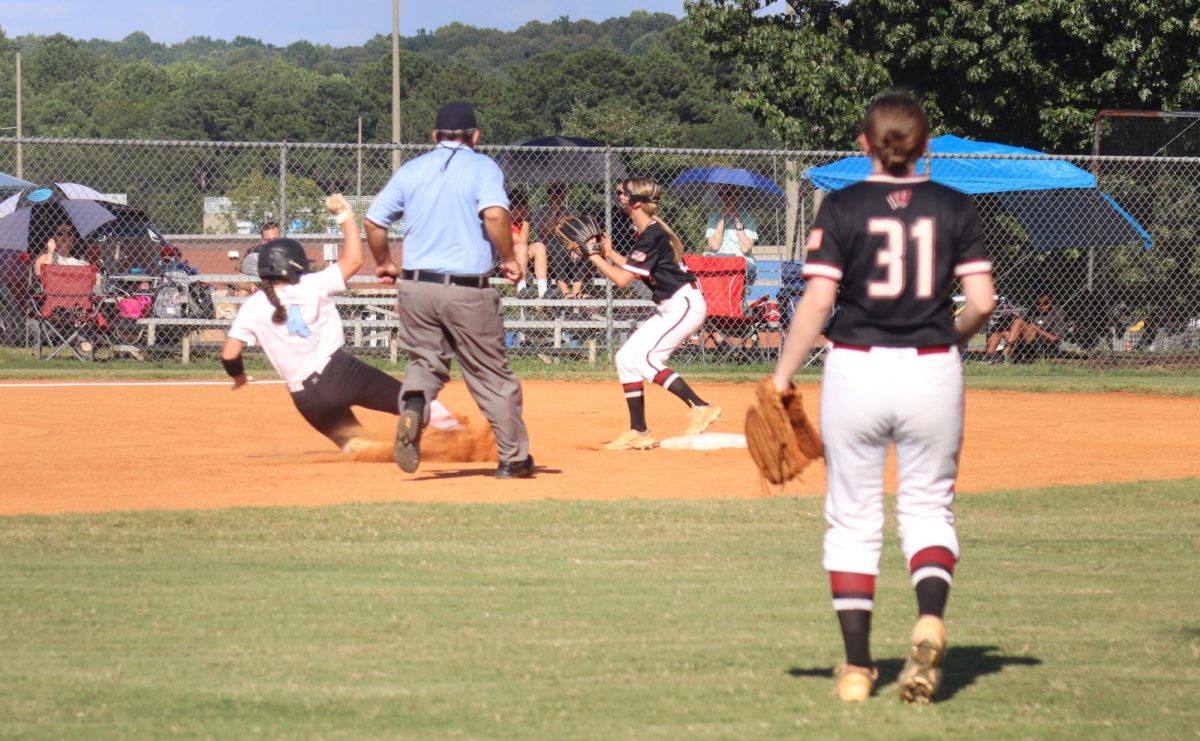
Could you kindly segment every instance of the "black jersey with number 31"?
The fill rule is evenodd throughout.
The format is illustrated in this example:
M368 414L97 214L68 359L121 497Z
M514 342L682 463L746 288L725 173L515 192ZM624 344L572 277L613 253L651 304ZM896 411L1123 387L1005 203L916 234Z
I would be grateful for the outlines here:
M807 278L827 278L840 282L839 307L826 333L831 341L854 345L894 347L952 345L958 341L953 324L953 284L957 277L991 270L977 210L968 196L923 177L900 178L873 174L866 180L829 194L822 204L809 237L803 275Z

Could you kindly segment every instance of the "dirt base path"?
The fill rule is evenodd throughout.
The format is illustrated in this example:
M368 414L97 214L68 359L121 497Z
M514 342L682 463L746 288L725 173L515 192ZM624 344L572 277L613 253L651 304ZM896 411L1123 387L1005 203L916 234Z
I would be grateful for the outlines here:
M457 462L481 457L467 445L433 437L419 473L406 476L385 455L342 455L301 420L282 385L253 384L233 395L225 385L0 387L0 514L332 504L346 502L504 502L545 499L706 498L822 494L825 468L818 463L781 491L762 487L746 450L609 452L599 446L628 426L625 405L617 383L526 382L526 415L539 472L535 480L494 481L494 461ZM960 488L961 492L1200 476L1200 458L1194 451L1200 435L1200 399L1113 394L1096 395L969 392ZM750 385L697 383L698 392L726 410L712 431L740 432ZM652 430L660 438L681 434L686 419L683 404L657 387L647 387L647 408ZM445 390L442 400L480 429L482 418L460 382ZM391 445L394 417L365 411L360 416L375 438ZM816 413L818 388L804 388L810 412ZM894 467L889 465L888 487L894 487Z

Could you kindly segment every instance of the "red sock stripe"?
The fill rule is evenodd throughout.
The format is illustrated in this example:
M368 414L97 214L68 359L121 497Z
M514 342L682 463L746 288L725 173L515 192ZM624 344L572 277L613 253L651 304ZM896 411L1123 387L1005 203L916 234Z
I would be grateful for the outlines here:
M643 391L644 387L642 382L635 382L633 383L628 383L622 384L623 390L627 392L634 391Z
M653 381L655 384L662 385L666 379L670 378L675 372L667 367L655 375Z
M941 568L953 575L955 564L955 558L951 551L944 547L936 546L919 550L910 560L910 573L916 572L919 568L932 567Z
M874 596L876 587L876 579L875 575L844 572L830 572L831 593L838 594L854 593Z

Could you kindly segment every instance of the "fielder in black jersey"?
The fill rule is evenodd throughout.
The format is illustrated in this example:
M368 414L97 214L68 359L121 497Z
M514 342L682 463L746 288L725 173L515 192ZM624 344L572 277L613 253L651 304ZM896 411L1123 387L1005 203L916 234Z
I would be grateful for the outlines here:
M973 201L964 194L920 176L898 177L887 174L872 174L867 180L830 194L821 206L808 242L803 276L828 278L841 283L840 309L825 334L832 342L863 346L906 347L950 346L959 342L953 319L952 289L955 280L967 274L991 272L980 223Z
M959 550L952 507L963 428L963 382L958 346L981 329L994 307L993 284L978 215L968 197L915 175L916 163L928 146L928 123L921 107L906 95L883 95L868 108L859 142L874 168L868 180L828 195L821 207L808 241L804 276L809 279L772 380L780 391L786 389L819 335L840 288L840 309L826 333L833 344L824 365L820 420L828 475L823 565L827 572L847 658L836 670L838 696L845 701L863 701L871 697L878 674L870 654L870 629L884 532L884 469L889 448L894 444L899 471L896 506L900 538L915 590L919 616L910 634L910 653L897 681L903 702L929 703L938 689L946 646L944 611ZM957 278L967 301L957 320L953 319L952 295Z
M697 281L690 273L684 263L677 261L675 251L669 236L658 221L652 221L644 230L635 235L635 243L623 267L627 270L643 280L651 291L652 300L656 303L660 303L668 299L685 285L694 285Z
M721 409L701 399L679 375L665 365L669 355L700 328L706 316L706 304L698 285L683 264L682 244L667 224L657 215L661 187L651 179L635 178L620 182L616 188L618 203L637 231L633 248L627 258L614 251L609 235L604 235L599 251L588 258L598 271L622 289L639 278L650 288L656 307L654 314L633 333L617 352L615 362L630 414L630 429L605 445L608 450L642 450L654 448L658 442L650 432L645 418L644 381L652 381L674 394L690 407L685 435L700 434L721 416Z

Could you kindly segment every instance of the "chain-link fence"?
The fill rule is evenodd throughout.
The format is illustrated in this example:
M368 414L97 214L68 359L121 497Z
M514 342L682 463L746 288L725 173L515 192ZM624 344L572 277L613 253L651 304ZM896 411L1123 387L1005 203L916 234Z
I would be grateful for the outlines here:
M172 349L185 339L214 343L255 280L243 264L269 222L302 241L315 261L335 259L340 238L321 206L326 192L341 191L362 215L392 172L392 149L389 145L163 142L23 138L23 179L47 187L0 206L0 327L4 345L32 346L40 324L95 322L88 335L136 348L153 343ZM618 290L563 247L551 229L558 215L570 211L593 215L605 224L618 251L630 250L634 231L613 200L613 182L631 176L651 178L663 187L660 214L681 237L710 304L707 324L672 360L675 365L772 362L804 282L799 275L806 235L825 191L856 170L853 152L820 152L483 146L504 168L529 274L525 286L504 288L509 351L553 362L603 362L653 307L640 283ZM1034 356L1008 351L1007 361L1040 360L1101 366L1149 364L1193 365L1200 357L1199 158L997 156L938 153L925 162L937 178L963 177L983 217L1001 302L991 326L967 347L966 359L992 362L1005 357L1019 320L1044 327L1061 341L1040 343ZM361 352L394 353L390 288L373 283L369 266L342 303L348 339ZM53 314L44 310L41 265L97 265L97 289L84 307ZM15 172L16 139L0 137L0 171ZM428 151L428 146L400 146L404 161ZM98 208L82 208L74 196L103 197ZM84 185L96 194L56 187L55 183Z

